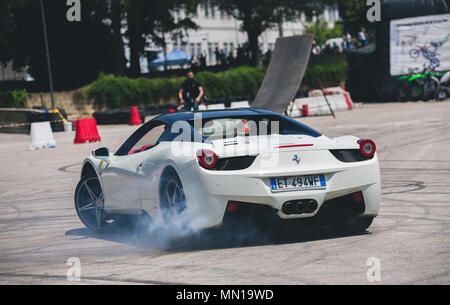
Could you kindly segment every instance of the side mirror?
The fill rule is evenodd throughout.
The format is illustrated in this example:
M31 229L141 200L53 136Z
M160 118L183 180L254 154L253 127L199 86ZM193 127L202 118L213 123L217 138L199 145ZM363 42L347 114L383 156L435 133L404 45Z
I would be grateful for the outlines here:
M103 159L108 159L110 156L110 152L108 148L106 147L103 147L96 149L92 151L92 154L95 158L105 160Z

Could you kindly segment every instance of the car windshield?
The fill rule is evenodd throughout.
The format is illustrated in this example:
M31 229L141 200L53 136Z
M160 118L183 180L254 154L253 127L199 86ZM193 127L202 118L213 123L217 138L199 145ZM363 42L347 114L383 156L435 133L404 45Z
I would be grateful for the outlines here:
M228 138L239 136L255 136L275 134L304 134L316 137L321 135L320 133L297 121L279 116L246 116L244 117L225 117L202 120L191 120L189 123L193 126L195 130L201 134L203 138L211 140L217 139Z

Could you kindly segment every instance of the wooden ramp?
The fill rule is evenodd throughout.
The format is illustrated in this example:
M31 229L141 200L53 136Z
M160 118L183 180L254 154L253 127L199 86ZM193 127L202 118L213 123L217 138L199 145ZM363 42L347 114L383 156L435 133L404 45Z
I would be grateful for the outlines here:
M313 37L312 33L307 35L295 36L278 38L276 44L270 63L263 82L254 101L251 106L254 108L264 109L280 113L283 113L294 98L301 84L307 64L308 64L312 46Z

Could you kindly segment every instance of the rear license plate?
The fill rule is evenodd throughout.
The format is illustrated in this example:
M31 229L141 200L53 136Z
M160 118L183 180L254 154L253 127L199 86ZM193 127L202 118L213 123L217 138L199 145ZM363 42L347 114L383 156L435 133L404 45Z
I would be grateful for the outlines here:
M311 176L299 176L283 177L271 178L271 188L273 192L279 191L296 190L309 190L322 189L326 188L326 183L324 175L313 175Z

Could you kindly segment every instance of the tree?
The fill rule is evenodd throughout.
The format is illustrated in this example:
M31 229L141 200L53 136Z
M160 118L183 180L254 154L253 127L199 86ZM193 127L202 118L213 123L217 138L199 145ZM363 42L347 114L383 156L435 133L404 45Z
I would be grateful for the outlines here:
M279 0L280 4L279 8L276 9L274 13L277 20L277 25L279 32L279 36L282 37L283 35L283 23L289 21L293 21L303 14L308 18L312 18L314 16L318 16L323 13L325 6L334 4L336 0L318 0L314 1L304 0Z
M129 40L130 54L130 72L132 76L136 76L140 74L140 70L139 57L143 54L147 40L149 36L157 45L162 46L166 54L166 35L176 31L178 31L197 28L196 24L188 17L188 13L194 11L200 1L196 0L155 0L151 1L145 0L125 0L125 4L127 17L127 30L125 34ZM175 19L174 12L182 10L187 13L185 18L179 19Z
M242 30L247 33L252 65L257 66L260 58L259 51L258 38L264 31L277 25L278 27L280 36L283 36L283 31L282 24L286 21L291 21L299 17L301 12L308 16L318 15L323 12L323 7L327 4L334 2L331 0L246 0L215 0L215 4L238 20L242 21Z
M350 0L337 0L338 7L339 13L341 17L346 31L354 32L358 31L361 26L368 28L373 28L373 24L368 21L366 15L368 8L366 1Z
M14 29L16 25L14 21L14 18L12 10L12 5L14 4L13 0L0 0L0 46L2 46L6 44L8 36L9 36Z
M126 66L125 68L126 59L124 55L124 48L122 31L122 21L124 17L124 4L122 0L111 0L111 26L113 50L114 64L114 75L125 75Z
M0 0L0 63L4 65L11 60L12 56L11 52L8 48L8 42L12 34L16 29L17 25L15 21L14 14L14 10L18 8L23 4L23 0Z
M242 30L247 33L248 38L248 42L251 60L252 65L257 66L259 63L259 51L258 38L265 30L274 26L278 20L274 12L276 9L280 8L280 1L276 0L248 0L244 1L238 0L216 0L216 4L220 7L219 8L225 11L236 19L242 21Z
M368 21L365 18L366 12L368 7L366 1L350 0L337 0L338 5L339 9L340 15L344 22L362 22L364 23Z
M321 22L317 23L314 23L310 25L306 25L305 28L305 33L309 33L314 34L314 38L317 43L317 45L321 46L322 45L329 39L338 37L342 37L344 33L343 30L343 25L341 24L336 24L331 28L329 27L327 22Z
M189 1L174 1L173 0L171 4L170 1L161 1L167 6L162 8L163 12L170 12L155 16L155 22L152 29L149 33L152 39L155 44L163 47L164 55L166 58L167 52L166 34L173 34L179 37L183 36L183 31L187 31L189 29L197 29L198 27L190 18L186 16L192 13L196 10L197 6L200 1L195 1L191 0ZM185 13L185 18L180 18L176 20L171 12L172 11L179 11L183 10ZM167 70L167 60L164 65ZM175 9L170 9L171 6Z
M66 18L67 6L65 1L46 1L44 3L52 70L55 87L60 89L71 88L83 85L95 79L99 71L112 72L114 60L112 50L112 37L109 26L104 20L109 16L108 1L102 0L82 1L82 17L80 22L69 22ZM16 70L28 66L31 74L37 82L47 83L48 76L41 16L39 1L31 0L23 0L22 5L11 7L11 13L14 29L8 35L7 44L2 47L1 62L7 62L12 60Z

